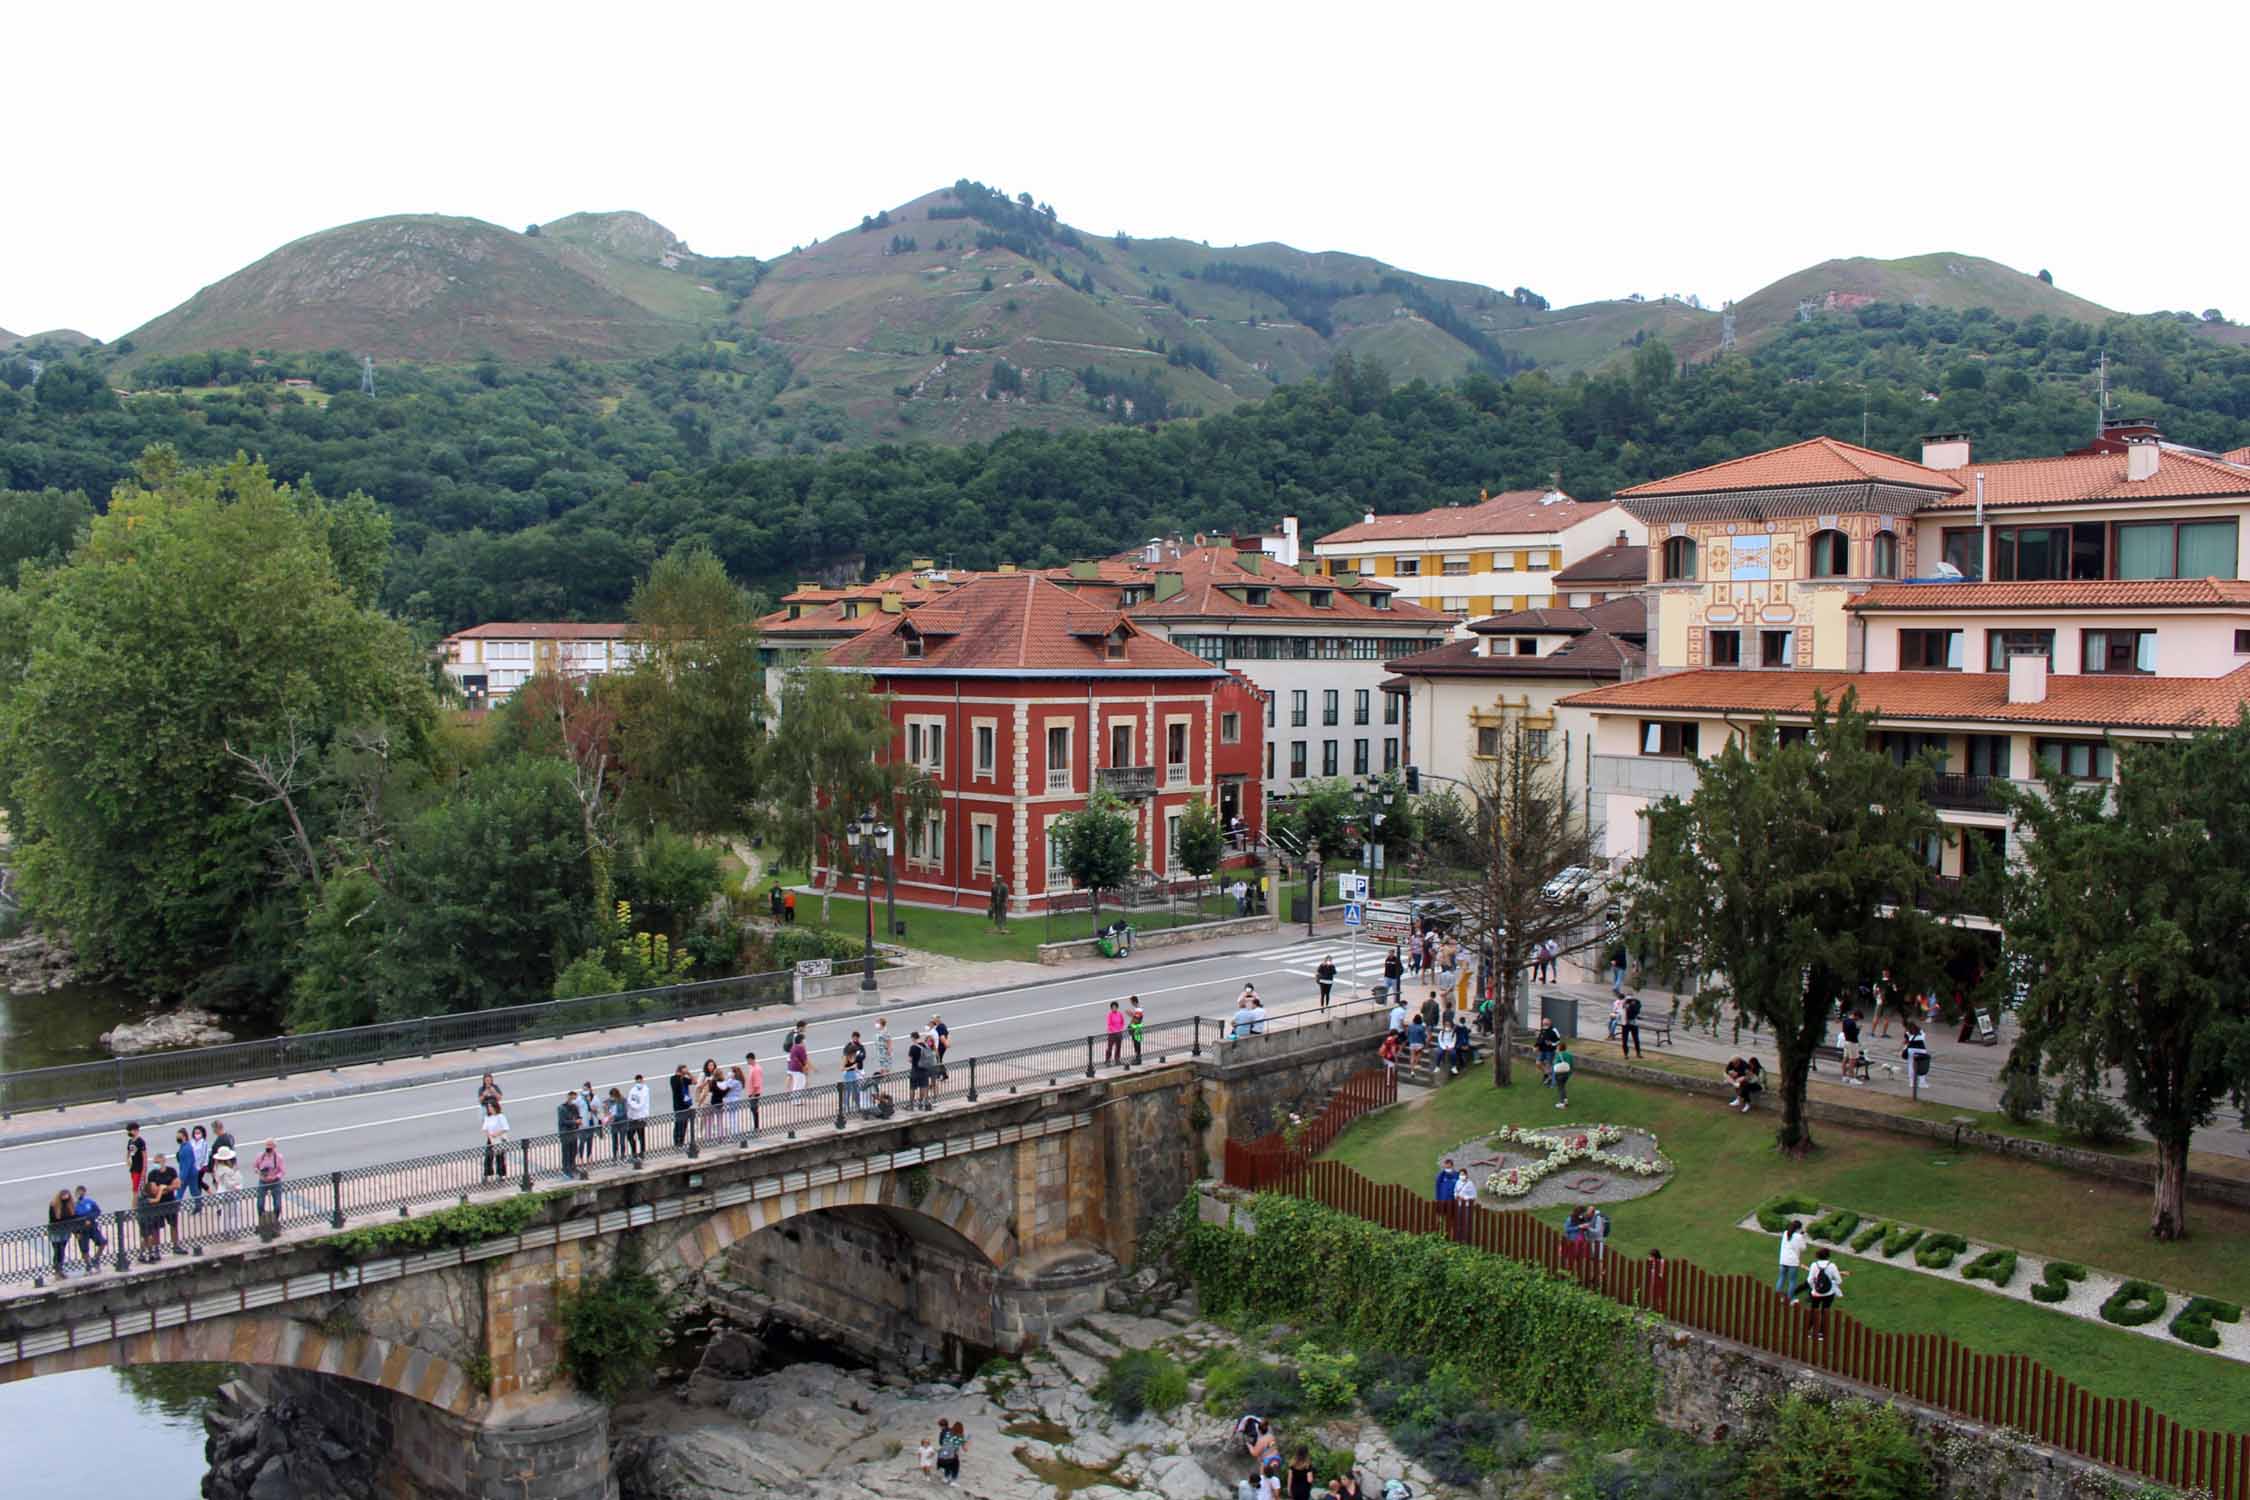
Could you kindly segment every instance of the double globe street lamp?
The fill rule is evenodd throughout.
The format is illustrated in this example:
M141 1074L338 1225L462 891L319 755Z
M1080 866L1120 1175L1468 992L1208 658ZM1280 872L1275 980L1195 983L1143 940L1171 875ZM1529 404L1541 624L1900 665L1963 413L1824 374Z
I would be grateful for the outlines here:
M871 808L847 826L845 832L848 840L858 852L866 907L866 943L863 958L863 974L859 988L864 994L877 991L875 950L873 944L872 877L876 859L881 858L887 866L894 849L894 830Z

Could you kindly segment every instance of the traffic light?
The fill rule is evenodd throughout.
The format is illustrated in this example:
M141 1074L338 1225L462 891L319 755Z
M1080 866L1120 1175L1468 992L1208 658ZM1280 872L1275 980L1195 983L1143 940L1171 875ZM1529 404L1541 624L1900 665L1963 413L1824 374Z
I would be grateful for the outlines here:
M1420 773L1418 767L1411 764L1405 767L1405 791L1411 795L1418 795L1420 791Z

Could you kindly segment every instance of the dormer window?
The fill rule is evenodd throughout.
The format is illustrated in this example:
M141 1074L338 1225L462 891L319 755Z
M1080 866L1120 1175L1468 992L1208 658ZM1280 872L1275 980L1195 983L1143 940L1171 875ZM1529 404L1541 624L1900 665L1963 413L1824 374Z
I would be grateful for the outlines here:
M1270 589L1262 587L1255 587L1244 590L1244 598L1246 603L1253 606L1268 606L1270 599Z
M1329 590L1313 590L1308 593L1311 606L1317 608L1333 608L1333 592Z
M1368 601L1372 607L1378 610L1388 610L1391 606L1391 596L1386 593L1375 593L1370 596Z
M1510 639L1502 637L1492 637L1487 639L1486 655L1493 657L1513 655L1513 643Z
M924 642L920 636L909 633L901 635L903 654L909 658L922 658L924 654Z
M1105 658L1112 661L1125 660L1127 653L1127 633L1121 629L1105 637Z

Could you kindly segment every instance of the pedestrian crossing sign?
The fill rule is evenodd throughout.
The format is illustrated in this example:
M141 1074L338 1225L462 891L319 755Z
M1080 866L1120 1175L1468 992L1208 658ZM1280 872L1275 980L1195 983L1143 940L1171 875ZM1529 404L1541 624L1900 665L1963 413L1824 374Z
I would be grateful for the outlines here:
M1343 909L1343 922L1348 927L1361 927L1364 923L1364 906L1358 902L1346 902Z

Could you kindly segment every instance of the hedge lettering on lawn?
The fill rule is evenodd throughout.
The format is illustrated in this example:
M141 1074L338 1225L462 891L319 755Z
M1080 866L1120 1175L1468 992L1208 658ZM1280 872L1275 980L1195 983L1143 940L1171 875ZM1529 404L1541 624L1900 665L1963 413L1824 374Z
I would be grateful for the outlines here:
M1885 1236L1881 1248L1885 1258L1894 1258L1915 1246L1922 1238L1924 1231L1916 1226L1895 1226Z
M1807 1234L1812 1240L1827 1244L1840 1243L1850 1238L1862 1223L1861 1214L1845 1209L1834 1209L1808 1227Z
M1198 1222L1182 1235L1180 1256L1207 1314L1241 1313L1296 1323L1332 1325L1353 1347L1382 1349L1453 1365L1486 1386L1498 1399L1552 1421L1631 1434L1653 1417L1655 1371L1640 1338L1646 1316L1534 1266L1430 1236L1396 1232L1306 1200L1263 1194L1250 1205L1255 1233Z
M1755 1211L1757 1222L1766 1233L1775 1234L1782 1233L1791 1218L1818 1214L1823 1206L1818 1198L1799 1193L1784 1193L1773 1196L1759 1205Z
M2018 1253L2010 1249L1991 1249L1977 1256L1961 1269L1960 1274L1965 1279L1983 1279L1998 1287L2007 1287L2017 1270Z
M1895 1226L1887 1221L1875 1221L1869 1223L1850 1240L1850 1248L1853 1252L1864 1254L1869 1248L1892 1232Z
M1915 1253L1916 1263L1926 1269L1938 1270L1950 1266L1958 1255L1968 1249L1968 1242L1964 1237L1948 1232L1933 1232L1923 1236Z
M2089 1273L2085 1266L2067 1261L2053 1260L2046 1263L2041 1280L2030 1288L2032 1298L2043 1303L2058 1303L2066 1299L2070 1290L2069 1283L2085 1281Z
M2145 1280L2129 1279L2122 1282L2100 1308L2100 1316L2105 1320L2122 1327L2138 1327L2153 1321L2162 1315L2169 1300L2163 1288Z
M2231 1323L2239 1322L2242 1310L2239 1305L2201 1296L2194 1296L2189 1299L2181 1311L2167 1327L2173 1336L2191 1344L2207 1349L2217 1348L2220 1340L2213 1320Z

